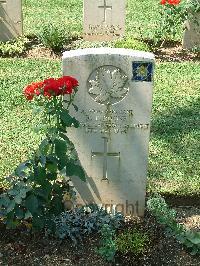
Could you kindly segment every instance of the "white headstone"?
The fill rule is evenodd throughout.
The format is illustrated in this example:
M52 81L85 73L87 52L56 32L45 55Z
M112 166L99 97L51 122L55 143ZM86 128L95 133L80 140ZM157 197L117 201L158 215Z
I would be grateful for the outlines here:
M74 102L78 107L78 113L73 108L70 110L71 114L77 118L81 124L79 128L71 128L68 135L75 145L81 163L84 168L87 175L87 183L82 182L78 177L73 177L72 180L79 194L79 203L91 203L102 204L106 207L111 209L116 208L116 211L121 211L125 214L143 216L145 203L146 183L148 156L148 151L150 128L150 121L152 101L154 55L150 53L123 49L101 48L92 49L83 49L66 52L63 55L63 74L73 76L79 80L79 89Z
M22 5L21 0L0 0L0 41L7 41L16 37L20 35L22 35Z
M84 39L89 40L95 40L99 41L116 39L123 35L125 31L125 12L126 0L84 0Z

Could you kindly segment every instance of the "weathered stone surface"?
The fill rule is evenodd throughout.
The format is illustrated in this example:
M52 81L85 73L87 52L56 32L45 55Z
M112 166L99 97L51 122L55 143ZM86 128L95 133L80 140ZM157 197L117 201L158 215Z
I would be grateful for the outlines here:
M183 37L183 48L187 49L191 49L196 47L199 48L200 48L200 12L196 13L191 13L189 20L188 19L185 23L185 29ZM200 4L200 0L199 1L199 6Z
M79 120L81 125L78 129L72 127L69 131L69 137L74 143L82 165L87 173L87 183L82 182L78 177L73 177L72 180L79 194L79 203L93 203L102 204L108 208L118 211L122 211L126 214L137 215L142 216L144 213L148 156L148 151L150 127L150 119L152 102L153 74L154 57L152 53L141 52L125 49L97 48L95 49L83 49L66 52L63 55L63 74L73 76L79 80L79 89L75 99L75 103L78 107L78 113L73 108L69 111Z
M22 34L22 5L21 0L0 0L0 41L7 41Z
M124 34L125 30L125 12L126 0L84 0L84 38L87 40L94 40L99 41L106 40L110 40L118 38Z

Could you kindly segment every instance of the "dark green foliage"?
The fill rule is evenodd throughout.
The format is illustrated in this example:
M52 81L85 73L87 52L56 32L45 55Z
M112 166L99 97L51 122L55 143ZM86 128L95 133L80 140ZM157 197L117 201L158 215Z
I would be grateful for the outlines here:
M43 26L39 34L38 33L38 37L41 42L45 47L50 48L55 52L58 52L62 50L64 45L68 43L70 38L69 35L69 34L66 29L67 28L60 24L58 25L57 25L50 23L44 25Z
M10 185L10 188L0 196L0 206L2 217L4 218L8 228L13 228L24 220L32 218L32 226L34 230L39 230L48 225L48 220L54 216L59 214L65 209L62 201L65 191L69 191L69 186L67 182L59 182L54 167L49 167L49 161L47 156L41 160L41 153L39 156L35 156L33 159L21 164L15 171L12 176L8 177L7 180Z
M100 246L97 251L105 260L110 261L114 261L114 259L116 252L115 234L115 229L114 231L113 227L108 224L104 224L101 229L101 237Z
M139 231L135 229L130 229L126 231L125 231L121 234L119 234L116 238L116 247L118 251L125 254L128 253L132 253L135 255L139 255L143 253L148 242L148 238L147 234L142 233Z
M99 232L103 225L107 224L113 228L118 228L122 225L124 221L124 217L119 213L114 215L107 213L107 211L95 205L87 205L89 206L74 209L70 211L64 212L59 216L55 218L56 230L56 235L62 239L66 237L70 238L75 245L86 235Z
M177 223L176 220L176 214L175 210L169 208L167 204L164 199L160 196L156 196L158 197L150 198L147 202L147 207L150 212L155 216L159 223L163 224L166 228L166 230L168 234L173 236L181 243L191 250L191 254L193 255L200 254L200 232L193 232L189 230L188 230L182 225Z

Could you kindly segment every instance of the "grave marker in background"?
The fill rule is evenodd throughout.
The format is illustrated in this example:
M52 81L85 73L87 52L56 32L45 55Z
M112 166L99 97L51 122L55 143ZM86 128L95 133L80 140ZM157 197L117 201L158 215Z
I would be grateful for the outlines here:
M126 49L96 48L92 49L83 49L65 52L63 56L63 74L74 76L79 82L79 89L76 95L74 104L78 106L78 113L73 108L69 111L74 115L80 123L80 128L70 128L68 135L75 145L81 163L87 175L87 182L82 182L79 178L73 177L72 180L79 194L79 203L91 203L102 204L107 207L127 214L143 216L144 212L146 188L146 181L148 157L148 151L150 128L150 120L152 100L154 55L150 53L134 51Z
M22 35L22 5L21 0L0 0L0 41L7 41L16 37L20 35Z
M185 29L183 37L183 48L187 49L191 49L196 47L199 48L200 48L200 11L197 13L191 13L191 18L185 22ZM200 0L196 0L199 2L199 7L200 5ZM188 12L190 12L189 10Z
M125 31L125 12L126 0L84 0L84 39L94 41L94 40L99 41L116 39L123 35Z

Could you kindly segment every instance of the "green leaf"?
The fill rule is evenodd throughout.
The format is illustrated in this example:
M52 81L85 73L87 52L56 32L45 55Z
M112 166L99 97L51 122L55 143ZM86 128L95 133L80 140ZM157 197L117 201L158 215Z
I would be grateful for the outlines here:
M67 164L66 167L66 175L69 176L78 176L82 181L86 181L86 178L85 173L83 169L80 165L77 165L71 162Z
M59 135L61 138L65 140L67 144L71 144L71 142L67 136L67 135L62 133L61 131L59 134Z
M79 121L74 118L73 117L73 122L72 122L74 127L77 128L79 127Z
M18 177L22 176L25 176L25 171L31 166L31 162L28 160L24 162L19 165L15 170L15 175L20 176Z
M17 195L19 193L18 189L12 188L14 189L11 189L8 191L8 195L13 196ZM15 187L16 187L16 186L15 185Z
M64 206L62 202L62 197L56 195L52 200L51 203L51 213L55 214L53 215L59 215L63 210L64 212Z
M60 117L63 123L66 127L70 127L72 123L72 117L70 116L68 111L64 109L62 109L62 111L60 113Z
M6 228L11 229L15 229L16 227L19 223L19 222L14 220L14 211L13 211L7 214L6 227Z
M31 214L33 214L37 213L38 207L38 200L36 196L32 194L26 198L25 204L26 208L30 211Z
M47 179L53 181L57 179L57 173L55 172L51 173L48 173L46 176Z
M56 154L59 158L63 156L63 154L66 154L67 150L67 146L65 141L60 139L55 139L54 144L55 142L55 152Z
M47 164L46 162L46 167L48 171L52 173L56 173L58 168L57 165L57 163L55 162L48 162Z
M22 200L20 193L19 194L15 196L13 200L18 204L21 204Z
M60 185L55 183L53 186L53 190L57 193L56 194L62 195L64 191L65 188L60 186Z
M37 183L41 185L43 185L46 181L46 169L43 167L38 166L37 169L37 170L34 175L34 178Z
M45 166L46 162L46 156L41 155L40 157L39 155L39 161L43 167Z
M16 206L15 209L15 214L18 219L23 219L24 217L24 211L18 206Z
M13 211L15 207L15 201L13 200L11 201L10 202L6 210L7 214Z
M39 151L40 151L42 155L47 155L50 148L50 144L48 139L44 139L39 146Z
M6 209L8 207L11 201L9 197L5 194L4 194L0 196L0 209L3 205Z
M51 190L51 185L52 187L51 183L48 182L48 185L47 182L44 188L36 188L34 192L35 192L36 195L42 198L46 201L48 200Z
M24 219L27 219L32 218L32 214L27 210L25 214L24 215Z
M193 243L193 244L198 245L200 244L200 232L188 232L190 233L186 234L188 240Z
M45 220L44 216L40 216L34 215L32 219L32 225L34 230L37 231L43 229L45 225Z

